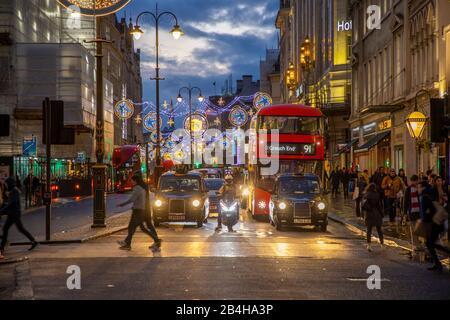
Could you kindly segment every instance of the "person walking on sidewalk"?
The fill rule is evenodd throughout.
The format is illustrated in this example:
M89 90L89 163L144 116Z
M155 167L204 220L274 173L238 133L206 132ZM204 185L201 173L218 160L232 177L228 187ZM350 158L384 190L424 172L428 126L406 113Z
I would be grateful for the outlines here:
M363 199L363 195L364 191L368 185L368 183L365 176L364 177L364 173L361 173L358 179L356 184L356 188L354 192L355 204L356 213L356 217L361 218L362 218L361 201Z
M411 236L412 254L413 255L420 250L420 243L419 238L414 232L417 222L420 218L420 206L418 186L419 181L419 177L416 175L412 175L410 178L410 185L406 188L404 197L403 210L404 215L408 217L409 221L409 227Z
M124 241L118 241L121 250L131 250L131 244L133 236L138 226L146 234L150 236L154 240L154 244L149 248L153 250L160 248L162 240L158 236L156 230L151 222L147 218L146 210L147 208L146 198L147 198L146 186L140 175L136 175L132 177L133 191L131 197L126 201L118 205L119 207L123 207L131 203L133 204L132 209L132 213L128 228L128 235ZM147 226L145 223L147 220Z
M341 176L339 168L337 168L331 173L330 177L332 189L332 197L336 197L338 193L339 187L341 180Z
M376 228L381 246L383 247L384 241L384 236L382 230L382 226L383 214L381 197L374 183L370 183L367 187L364 193L363 200L362 210L364 211L366 227L367 227L367 249L370 253L372 251L371 242L372 235L372 231L374 227Z
M16 185L15 177L8 177L5 182L7 186L8 193L6 202L0 209L0 214L7 213L7 219L3 227L2 240L0 246L0 256L3 257L4 250L6 246L8 238L9 230L14 223L19 231L30 240L31 244L30 251L34 249L38 244L34 237L26 230L22 223L21 218L20 192Z
M349 184L351 179L351 175L350 173L348 168L347 170L344 166L342 173L342 179L341 177L343 187L344 199L348 199L349 195Z
M427 269L433 271L442 271L443 267L440 261L436 251L436 245L435 243L438 239L439 235L445 226L436 224L433 220L434 216L437 212L436 208L433 202L437 200L435 193L427 182L423 181L419 183L420 204L421 212L422 222L430 226L429 230L426 235L426 246L430 255L431 261L433 262L433 266Z
M396 175L395 169L391 169L390 174L383 179L381 186L384 192L385 200L385 207L384 205L385 214L389 215L390 222L394 224L396 217L396 208L395 203L399 192L404 190L404 186L403 181L400 177Z

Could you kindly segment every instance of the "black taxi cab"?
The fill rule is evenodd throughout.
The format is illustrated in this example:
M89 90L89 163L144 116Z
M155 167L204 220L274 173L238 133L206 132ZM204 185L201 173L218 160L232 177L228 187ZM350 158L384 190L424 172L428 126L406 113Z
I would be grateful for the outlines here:
M153 220L156 227L161 223L166 222L195 222L200 229L206 221L209 213L209 207L208 194L201 174L193 173L181 173L167 172L160 177L157 188L153 190L154 194L152 204Z
M322 193L320 185L320 179L317 175L311 174L283 174L276 177L269 207L269 215L270 223L278 229L282 231L283 227L304 226L312 225L324 232L327 230L328 220L328 207Z

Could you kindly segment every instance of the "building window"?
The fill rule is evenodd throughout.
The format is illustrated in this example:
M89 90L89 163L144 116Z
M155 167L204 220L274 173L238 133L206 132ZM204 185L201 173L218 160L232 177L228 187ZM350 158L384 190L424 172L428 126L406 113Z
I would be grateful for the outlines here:
M402 56L403 52L402 33L398 33L400 34L395 35L394 42L394 88L395 98L400 97L403 93L403 61Z
M394 162L395 160L394 166L397 172L400 170L398 169L403 169L404 167L404 150L403 146L395 146L394 151Z

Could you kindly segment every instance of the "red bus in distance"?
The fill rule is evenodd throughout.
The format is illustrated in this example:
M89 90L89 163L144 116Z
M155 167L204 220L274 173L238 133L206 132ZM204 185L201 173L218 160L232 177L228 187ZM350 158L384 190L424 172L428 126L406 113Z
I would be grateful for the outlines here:
M112 160L115 174L115 190L118 192L126 192L132 190L133 186L131 180L134 174L141 172L141 152L139 146L131 145L126 145L119 147L115 148L113 152L113 156Z

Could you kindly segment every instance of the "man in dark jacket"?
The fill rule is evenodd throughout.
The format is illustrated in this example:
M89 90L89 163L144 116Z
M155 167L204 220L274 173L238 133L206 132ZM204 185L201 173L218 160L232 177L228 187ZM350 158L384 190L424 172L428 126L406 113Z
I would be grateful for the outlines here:
M417 223L420 218L420 206L418 186L419 181L419 177L416 175L412 175L410 179L410 185L406 188L404 197L403 210L404 215L408 217L410 222L410 227L411 239L413 250L413 255L418 248L420 243L418 237L413 232Z
M341 174L339 169L337 168L331 173L330 177L332 189L332 197L336 197L338 193L339 185L341 181Z
M349 170L344 167L342 171L342 179L341 177L343 187L344 199L348 199L349 195L349 184L351 179L351 175L349 171Z
M443 230L444 227L437 224L433 222L433 217L436 213L436 209L433 203L436 199L434 191L428 183L424 181L420 182L418 187L420 195L420 212L422 219L423 223L430 224L432 228L426 238L426 246L429 252L431 259L434 264L432 267L428 268L428 270L433 271L443 271L443 267L440 261L436 251L436 247L435 243L438 239L440 234Z
M2 239L0 246L0 256L3 256L4 249L6 245L8 237L9 230L14 223L18 230L29 239L32 244L29 250L33 250L38 244L34 238L24 227L21 220L20 192L16 186L15 178L9 177L5 182L7 186L8 194L8 199L6 203L0 210L0 214L7 214L7 219L3 228L3 232Z
M384 242L384 238L382 230L383 215L380 195L378 192L374 183L371 183L367 188L367 190L363 197L363 203L362 209L364 212L367 229L367 249L370 253L372 251L371 244L372 230L374 226L377 231L381 247L383 247Z

